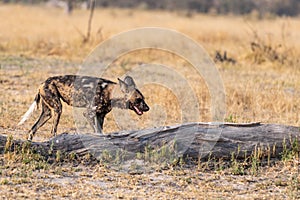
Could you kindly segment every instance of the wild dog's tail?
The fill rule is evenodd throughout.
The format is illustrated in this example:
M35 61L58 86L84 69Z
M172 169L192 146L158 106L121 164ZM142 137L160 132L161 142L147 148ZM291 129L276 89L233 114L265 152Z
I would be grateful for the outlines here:
M40 94L38 93L35 98L33 103L31 105L27 111L22 117L19 123L18 122L18 126L23 124L26 120L28 120L33 112L37 109L38 109L38 105L40 100Z

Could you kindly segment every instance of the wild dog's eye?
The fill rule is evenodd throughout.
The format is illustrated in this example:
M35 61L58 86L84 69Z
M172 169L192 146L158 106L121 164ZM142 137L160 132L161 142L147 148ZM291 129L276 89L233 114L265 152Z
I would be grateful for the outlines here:
M141 98L137 98L135 101L136 104L138 104L142 102L143 100Z

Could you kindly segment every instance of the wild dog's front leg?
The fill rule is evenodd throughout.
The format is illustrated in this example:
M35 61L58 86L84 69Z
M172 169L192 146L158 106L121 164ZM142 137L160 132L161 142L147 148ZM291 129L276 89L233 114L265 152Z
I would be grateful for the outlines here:
M83 112L84 117L85 117L92 128L93 128L94 132L97 132L97 128L96 126L97 122L96 117L96 112L93 110L89 108L87 110Z
M97 128L96 132L102 134L103 134L103 126L105 115L106 114L100 113L96 113L96 117L97 121L96 124Z

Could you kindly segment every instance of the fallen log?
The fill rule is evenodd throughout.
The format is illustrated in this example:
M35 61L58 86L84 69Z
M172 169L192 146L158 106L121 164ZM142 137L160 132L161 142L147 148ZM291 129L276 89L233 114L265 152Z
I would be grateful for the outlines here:
M90 154L96 158L100 158L104 154L114 156L122 154L127 158L133 158L138 154L142 154L151 151L160 152L162 156L163 151L178 157L186 157L194 159L204 159L208 157L225 160L229 160L234 153L236 159L243 159L247 156L251 156L255 152L260 152L262 157L265 153L271 157L280 158L283 152L291 149L299 152L300 142L300 131L299 127L288 126L272 124L262 124L258 123L242 124L224 123L226 124L208 123L190 123L186 124L132 131L122 131L106 135L84 134L71 134L65 133L61 134L56 137L44 142L31 142L20 140L14 140L4 135L0 135L0 152L13 151L25 144L29 145L37 152L46 157L54 155L58 152L68 155L73 154L80 157Z

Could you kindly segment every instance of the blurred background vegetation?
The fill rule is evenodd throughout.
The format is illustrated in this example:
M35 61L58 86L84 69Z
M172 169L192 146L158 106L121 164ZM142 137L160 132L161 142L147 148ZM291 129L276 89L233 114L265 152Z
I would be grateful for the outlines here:
M260 17L263 17L267 15L290 16L295 16L299 15L300 11L300 0L183 0L146 0L142 1L138 0L96 0L96 6L101 7L109 7L134 8L151 9L174 10L185 10L191 12L196 12L218 14L234 14L238 15L249 14L256 14ZM66 4L68 11L72 11L72 8L81 6L85 5L87 8L91 0L67 0L63 1L59 0L49 0L53 3L57 3L55 4L60 5ZM47 2L47 0L1 0L5 3L15 3L36 4L43 3Z

